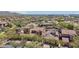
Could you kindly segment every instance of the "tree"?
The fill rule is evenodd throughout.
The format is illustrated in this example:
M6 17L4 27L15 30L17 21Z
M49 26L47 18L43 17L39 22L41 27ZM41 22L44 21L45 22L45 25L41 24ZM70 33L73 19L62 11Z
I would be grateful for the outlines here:
M65 28L73 30L74 26L73 24L63 22L59 22L59 24L58 24L60 28Z

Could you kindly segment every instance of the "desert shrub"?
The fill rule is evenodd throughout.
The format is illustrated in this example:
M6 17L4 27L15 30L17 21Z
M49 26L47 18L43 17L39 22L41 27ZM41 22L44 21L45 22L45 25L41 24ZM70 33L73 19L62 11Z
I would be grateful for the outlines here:
M28 34L24 34L20 35L16 34L15 35L11 35L10 38L10 39L17 40L18 40L31 41L36 41L45 43L51 45L57 46L58 45L58 41L54 39L49 39L41 37L42 36Z
M40 43L41 42L35 41L30 42L32 43L27 43L26 42L25 47L30 48L41 48L42 47Z
M63 22L59 22L59 24L58 24L60 28L65 28L73 30L74 26L73 24Z

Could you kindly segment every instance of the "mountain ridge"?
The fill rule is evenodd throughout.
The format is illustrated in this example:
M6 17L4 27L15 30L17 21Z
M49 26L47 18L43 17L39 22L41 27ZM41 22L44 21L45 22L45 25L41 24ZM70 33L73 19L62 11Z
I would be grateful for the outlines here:
M14 11L14 13L7 11L0 11L0 16L18 16L22 14L16 13Z
M51 13L45 14L47 13L43 14L45 13L40 14L42 13L38 14L40 13L35 13L34 14L35 10L32 15L32 13L20 14L22 13L16 13L19 11L15 12L5 11L0 11L0 16L79 16L78 12L77 14L71 13L73 14L67 14L63 13L59 14L55 13L57 14L52 13L50 14ZM28 11L27 10L27 12L28 12Z

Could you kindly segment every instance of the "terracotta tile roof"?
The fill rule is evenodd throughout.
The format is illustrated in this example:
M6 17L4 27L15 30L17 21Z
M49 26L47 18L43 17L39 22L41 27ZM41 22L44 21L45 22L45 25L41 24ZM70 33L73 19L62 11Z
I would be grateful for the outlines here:
M4 21L0 21L0 24L6 24L8 23Z
M76 31L75 30L71 30L63 29L61 30L62 34L64 34L75 35L76 35Z
M36 27L30 30L33 30L40 31L38 30L43 31L46 29L40 27Z

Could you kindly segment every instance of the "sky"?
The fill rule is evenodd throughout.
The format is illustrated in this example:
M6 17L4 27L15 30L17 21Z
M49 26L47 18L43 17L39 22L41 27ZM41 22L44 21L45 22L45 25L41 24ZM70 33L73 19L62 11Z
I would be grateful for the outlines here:
M14 12L22 14L79 14L79 11L12 11L10 12Z

